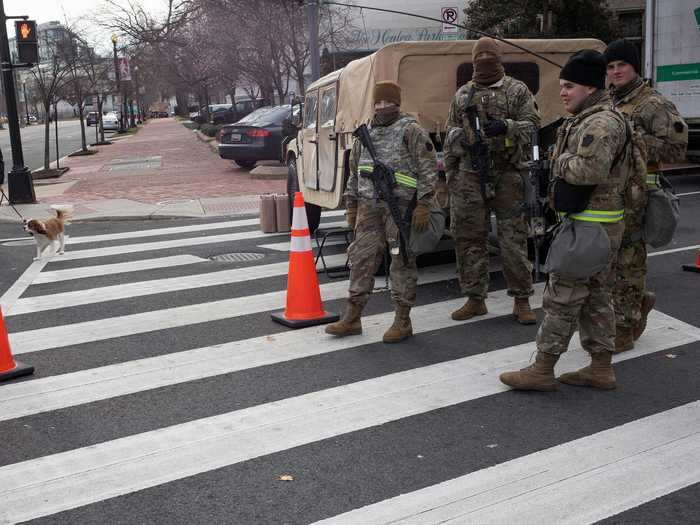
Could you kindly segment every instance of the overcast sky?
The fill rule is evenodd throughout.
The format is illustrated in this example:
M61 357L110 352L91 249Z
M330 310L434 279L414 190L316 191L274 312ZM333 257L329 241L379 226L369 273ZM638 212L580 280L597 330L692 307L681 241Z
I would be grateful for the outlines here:
M102 3L102 0L4 0L5 11L7 15L28 15L30 18L35 19L40 23L55 20L64 21L64 13L70 19L77 19L85 15L95 12ZM167 0L133 0L140 3L149 10L162 11L167 4ZM127 0L120 0L126 4Z

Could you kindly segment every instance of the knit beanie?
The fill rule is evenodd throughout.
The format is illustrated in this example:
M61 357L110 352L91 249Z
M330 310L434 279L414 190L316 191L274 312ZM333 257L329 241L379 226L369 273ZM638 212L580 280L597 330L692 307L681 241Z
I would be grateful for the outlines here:
M497 41L489 37L480 37L474 45L472 51L472 56L477 57L480 53L485 52L491 53L500 59L502 57L502 53L499 45Z
M628 63L633 67L637 74L640 74L640 69L641 67L639 53L637 48L633 43L623 39L613 41L609 44L605 52L606 63L608 64L614 61L622 61Z
M584 49L573 54L562 69L559 78L582 85L603 89L605 88L605 84L607 64L604 56L597 51L589 49Z
M401 106L401 90L400 86L393 82L389 81L382 81L375 84L373 95L375 104L383 100Z

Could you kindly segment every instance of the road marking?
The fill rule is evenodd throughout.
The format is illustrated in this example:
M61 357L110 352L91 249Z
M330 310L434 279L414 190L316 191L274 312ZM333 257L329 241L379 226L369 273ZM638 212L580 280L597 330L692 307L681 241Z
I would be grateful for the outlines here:
M0 298L0 305L5 316L10 315L13 307L18 298L23 294L36 278L47 263L49 258L43 258L38 260L33 261L20 277Z
M204 231L259 225L260 219L257 218L239 220L209 223L175 227L159 228L110 234L91 235L87 236L71 237L68 240L68 244L79 244L129 239L142 238L147 237ZM322 218L339 216L344 214L346 210L335 210L324 212Z
M247 231L234 233L159 241L147 243L139 243L113 246L101 248L97 248L74 251L67 251L64 255L58 256L52 261L56 262L128 254L149 251L156 251L165 249L194 246L219 243L232 242L249 239L263 238L270 235L256 231ZM328 223L327 227L344 225L344 222ZM289 233L279 233L275 235L289 236Z
M17 300L12 309L11 315L18 315L104 302L207 287L237 283L278 276L288 274L290 264L286 261L272 264L251 266L192 275L142 281L52 294L29 297ZM345 254L326 257L327 264L332 266L344 264L347 258Z
M481 525L510 523L539 525L544 523L573 524L593 523L683 488L700 481L700 402L696 401L591 435L490 467L423 489L405 494L319 522L315 525L435 523L477 523Z
M90 342L219 320L235 318L239 316L282 309L286 299L286 290L240 297L109 318L20 332L9 334L14 355L53 348L65 347ZM449 264L423 269L419 275L419 284L423 284L442 281L453 278L455 274L454 264ZM325 301L347 297L348 280L320 285L321 295Z
M672 249L661 251L653 252L648 254L648 257L652 257L655 256L668 254L691 250L700 249L700 245L694 245Z
M4 502L0 517L9 522L23 521L100 501L285 450L503 392L508 389L497 380L499 372L523 366L530 360L534 342L504 349L396 373L176 425L18 463L0 467L0 501ZM678 328L680 321L665 316L673 325L649 333L639 344L642 349L654 345L655 351L698 339L700 330L687 324L689 333ZM560 359L558 372L576 369L588 363L587 353L573 348ZM648 433L663 432L664 425L654 425ZM697 433L698 425L693 419L691 429ZM628 360L634 356L622 354L619 358ZM688 420L687 414L678 420Z
M0 402L0 421L134 393L180 383L337 351L378 342L394 317L393 311L362 318L363 332L361 336L348 338L331 338L324 333L325 326L317 326L271 336L264 336L137 360L28 381L3 386ZM413 330L414 334L437 330L511 314L512 300L503 289L489 295L489 313L466 321L453 321L447 313L463 304L462 298L412 308ZM541 296L544 285L536 285L536 296L532 298L533 306L541 304ZM324 344L309 345L309 341L320 341ZM646 330L652 330L653 318Z
M87 266L62 270L48 271L41 272L31 284L43 284L85 278L132 272L145 270L166 268L187 265L204 262L208 262L210 260L191 255L177 255L175 256L139 260L122 263L117 263L101 265Z
M700 191L693 191L695 192L690 192L678 194L676 196L680 197L685 196L697 195L700 194Z

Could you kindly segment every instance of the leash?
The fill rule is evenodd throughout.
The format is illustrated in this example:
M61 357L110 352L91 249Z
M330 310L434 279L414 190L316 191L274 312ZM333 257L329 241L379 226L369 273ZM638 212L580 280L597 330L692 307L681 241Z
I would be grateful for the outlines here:
M3 199L7 201L8 204L14 211L19 217L23 222L25 220L23 216L10 201L7 195L1 187L0 189L0 205L2 205L2 203Z

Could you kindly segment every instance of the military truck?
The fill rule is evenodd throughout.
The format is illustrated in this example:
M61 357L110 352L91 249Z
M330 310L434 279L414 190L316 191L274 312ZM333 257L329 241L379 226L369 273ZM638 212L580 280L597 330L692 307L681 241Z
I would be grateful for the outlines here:
M321 78L309 86L305 94L303 116L296 139L287 146L285 161L288 167L287 189L290 196L296 191L302 191L307 207L310 228L314 230L319 224L321 210L339 208L348 176L349 156L355 129L362 123L369 123L373 115L372 91L376 82L390 80L402 86L402 110L413 115L429 133L439 153L446 132L445 125L450 104L457 89L469 81L473 71L471 51L476 40L461 41L405 42L388 45L368 56L351 62L345 67ZM503 62L507 74L524 82L535 95L544 127L566 114L559 96L559 67L518 48L503 44ZM576 51L586 48L604 51L605 43L594 39L553 39L549 40L512 40L517 44L561 66Z

